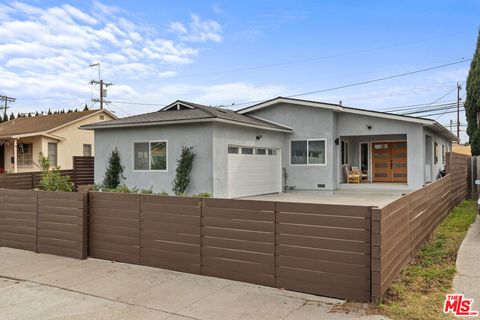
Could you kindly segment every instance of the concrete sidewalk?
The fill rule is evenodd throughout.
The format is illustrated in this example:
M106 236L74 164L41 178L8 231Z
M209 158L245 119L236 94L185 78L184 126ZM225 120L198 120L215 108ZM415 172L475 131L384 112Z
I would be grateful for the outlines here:
M364 316L360 310L354 312L336 311L341 309L343 301L209 277L187 274L160 269L112 262L94 259L78 260L0 247L0 319L7 319L169 319L173 320L188 319L204 320L209 319L284 319L288 320L299 319L385 319L381 316Z
M478 216L476 220L471 226L466 236L461 245L458 253L456 262L457 272L453 281L453 293L464 293L465 298L474 299L473 310L480 312L480 219Z

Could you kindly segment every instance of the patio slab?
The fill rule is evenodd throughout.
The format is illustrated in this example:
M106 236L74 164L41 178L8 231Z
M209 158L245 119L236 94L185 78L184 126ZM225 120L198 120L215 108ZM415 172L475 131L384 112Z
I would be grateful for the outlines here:
M297 190L289 191L277 194L273 194L245 197L240 199L251 200L274 201L283 202L316 203L323 204L355 205L366 206L373 206L382 207L399 198L406 192L403 190L390 190L386 191L378 190L338 190L333 192L323 191L305 191Z

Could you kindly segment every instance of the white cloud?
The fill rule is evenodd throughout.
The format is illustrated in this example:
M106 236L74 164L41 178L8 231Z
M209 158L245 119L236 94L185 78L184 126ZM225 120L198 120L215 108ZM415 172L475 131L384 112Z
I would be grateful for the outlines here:
M191 14L191 20L187 28L182 22L177 21L170 23L169 27L170 31L177 34L181 40L185 41L200 42L212 41L215 42L221 42L223 39L222 34L223 30L220 24L213 20L202 20L198 14Z
M88 66L92 63L101 62L102 74L107 81L118 82L110 91L129 96L144 96L144 87L139 81L135 86L119 85L129 80L154 79L162 79L175 77L180 67L194 62L200 50L188 42L221 41L221 26L213 20L203 20L197 15L193 15L185 31L180 27L185 25L180 21L172 23L175 33L183 35L176 39L159 36L160 32L138 20L131 18L130 14L115 6L111 6L96 1L88 8L66 4L58 6L43 7L17 2L0 5L0 80L2 86L0 94L6 94L18 98L15 106L22 105L22 99L29 101L35 99L60 106L66 103L75 103L88 102L93 91L87 82L98 76ZM42 97L54 97L54 99L42 99Z

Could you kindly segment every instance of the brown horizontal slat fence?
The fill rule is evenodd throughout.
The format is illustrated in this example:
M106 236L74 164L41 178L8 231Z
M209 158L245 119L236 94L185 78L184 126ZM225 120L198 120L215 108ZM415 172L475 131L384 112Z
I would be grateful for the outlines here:
M372 213L372 290L372 300L379 301L383 295L402 270L415 256L432 231L434 227L442 221L452 208L468 196L469 185L468 181L469 157L453 153L447 153L447 176L409 194L393 202L382 208L373 208Z
M124 194L93 192L89 193L89 255L96 258L112 260L129 263L138 264L140 259L140 196L135 194Z
M86 235L87 213L87 195L82 193L52 192L37 192L37 252L53 254L80 259L84 259L87 255Z
M202 248L202 274L270 286L275 286L275 202L214 199L204 199L202 210L203 217L202 222L203 243Z
M60 170L61 175L70 177L72 182L76 188L81 185L90 185L94 184L94 157L75 157L73 159L73 170ZM12 173L6 173L0 174L0 188L30 190L40 187L41 173L42 172L36 171L34 172Z
M140 264L199 274L201 273L201 198L188 198L161 196L142 195L140 198L140 253L139 260Z
M37 252L48 253L80 259L85 259L87 255L86 240L87 225L86 220L87 216L86 207L87 195L82 193L45 192L26 190L20 190L0 189L0 246L16 248Z
M94 184L94 157L73 156L73 170L71 178L76 187L80 185L90 185Z
M120 261L218 277L258 284L342 298L348 298L364 301L370 301L370 207L315 204L283 203L260 201L177 197L89 192L89 239L90 257Z
M407 195L381 208L361 206L177 197L100 192L68 193L0 189L0 246L4 246L85 259L89 248L89 256L99 258L212 276L315 294L361 301L379 300L404 267L416 254L433 229L455 205L467 197L469 184L467 180L469 157L447 153L447 176Z
M369 207L308 204L278 202L277 207L277 251L276 274L278 287L299 291L364 301L370 301L370 219L371 211Z
M0 189L0 246L8 247L32 251L37 251L37 246L36 240L37 234L37 192L26 190L14 190Z

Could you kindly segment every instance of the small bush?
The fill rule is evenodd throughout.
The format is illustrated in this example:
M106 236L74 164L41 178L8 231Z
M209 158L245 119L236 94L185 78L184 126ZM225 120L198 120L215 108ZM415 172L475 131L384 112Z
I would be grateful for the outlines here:
M210 198L211 196L211 194L207 192L203 192L196 194L192 195L192 197Z
M95 191L102 192L125 193L138 194L154 194L153 191L153 187L151 187L147 189L141 189L137 187L133 187L131 188L124 184L121 184L115 188L107 188L106 189L104 185L97 185L99 184L95 185L93 190Z
M168 192L167 192L164 190L163 190L158 194L164 196L168 196L169 195Z
M42 172L41 174L40 187L39 185L40 190L47 191L59 191L70 192L74 191L74 185L70 180L70 176L62 176L59 168L51 168L48 158L43 155L43 153L39 153L39 166Z
M103 186L107 189L115 189L120 185L122 177L124 180L123 173L124 168L121 164L120 157L117 147L112 152L108 160L108 164L103 182Z

